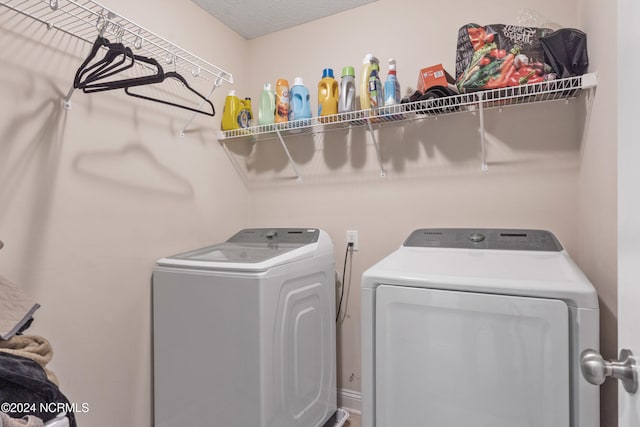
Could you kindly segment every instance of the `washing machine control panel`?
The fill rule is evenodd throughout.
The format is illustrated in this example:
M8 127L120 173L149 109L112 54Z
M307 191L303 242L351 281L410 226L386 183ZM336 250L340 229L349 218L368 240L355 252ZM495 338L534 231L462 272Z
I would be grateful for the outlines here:
M419 229L412 232L403 245L409 247L423 247L485 249L519 250L528 251L547 251L558 252L564 249L555 236L550 231L538 230L500 229L482 229L448 228L446 229Z
M297 228L253 228L251 229L243 229L230 238L227 242L239 244L271 244L275 242L285 244L304 245L317 242L319 237L319 229Z

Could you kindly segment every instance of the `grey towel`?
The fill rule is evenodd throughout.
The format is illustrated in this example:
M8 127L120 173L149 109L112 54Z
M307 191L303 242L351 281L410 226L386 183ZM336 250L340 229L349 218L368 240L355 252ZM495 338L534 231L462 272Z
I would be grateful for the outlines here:
M32 317L34 313L40 306L36 301L4 277L0 276L0 339L9 339L24 327Z
M0 411L0 427L43 427L43 421L39 418L32 415L28 415L24 417L20 418L11 418L6 414Z

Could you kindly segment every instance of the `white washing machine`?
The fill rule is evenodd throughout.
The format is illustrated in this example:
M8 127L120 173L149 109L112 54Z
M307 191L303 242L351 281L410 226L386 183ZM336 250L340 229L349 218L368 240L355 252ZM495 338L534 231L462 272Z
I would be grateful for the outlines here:
M586 382L580 373L580 354L586 349L599 347L598 299L594 288L551 233L535 230L452 229L421 229L413 232L401 247L365 272L362 281L362 427L431 426L450 427L599 427L599 390Z
M240 427L317 427L332 422L336 415L335 275L333 244L326 232L318 229L244 229L226 242L158 260L153 275L154 418L156 427L211 426Z

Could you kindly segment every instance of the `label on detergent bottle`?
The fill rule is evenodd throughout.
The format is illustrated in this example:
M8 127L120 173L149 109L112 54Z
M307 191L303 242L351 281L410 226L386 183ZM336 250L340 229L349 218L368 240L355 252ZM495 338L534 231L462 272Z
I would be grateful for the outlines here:
M240 128L246 128L250 127L252 116L251 117L251 112L248 110L244 109L239 112L237 120L238 124Z

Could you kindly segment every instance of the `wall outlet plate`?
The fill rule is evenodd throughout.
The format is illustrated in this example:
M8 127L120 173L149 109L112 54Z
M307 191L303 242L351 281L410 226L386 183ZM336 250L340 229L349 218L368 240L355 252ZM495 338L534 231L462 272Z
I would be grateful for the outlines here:
M354 251L358 251L359 249L358 236L358 231L356 230L347 230L346 232L346 236L347 244L352 243L353 243L352 250Z

